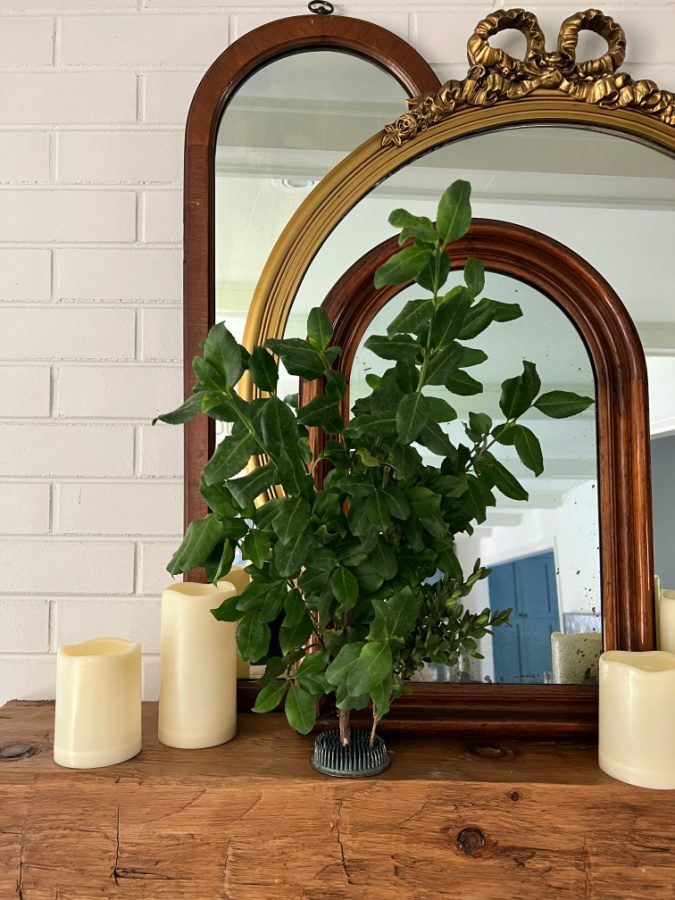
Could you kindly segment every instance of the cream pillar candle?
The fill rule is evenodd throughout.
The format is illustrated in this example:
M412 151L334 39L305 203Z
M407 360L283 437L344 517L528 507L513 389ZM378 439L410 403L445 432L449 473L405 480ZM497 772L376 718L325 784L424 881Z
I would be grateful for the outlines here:
M235 588L237 594L241 594L249 584L251 580L250 576L242 566L233 566L227 575L217 583L220 590L222 583L231 583ZM237 679L250 679L250 662L243 660L238 654L237 659Z
M656 619L657 623L657 645L660 650L675 653L675 591L669 590L659 589L657 595L657 603L656 607L657 613Z
M98 638L78 644L60 646L57 653L57 671L53 760L60 765L73 768L93 768L116 764L137 755L141 749L141 647L139 643L113 638Z
M220 586L184 582L167 587L162 596L160 656L160 688L158 737L162 743L179 748L197 748L217 745L232 739L236 735L237 674L236 623L216 621L210 611L236 592L233 584L221 582Z
M667 789L675 789L675 655L660 651L639 652L611 651L600 656L599 673L599 766L608 774L624 782L643 787Z

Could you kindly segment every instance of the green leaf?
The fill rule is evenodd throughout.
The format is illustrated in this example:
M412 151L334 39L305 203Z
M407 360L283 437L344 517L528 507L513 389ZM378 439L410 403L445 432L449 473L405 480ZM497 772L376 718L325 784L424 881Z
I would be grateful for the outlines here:
M315 307L310 310L307 322L307 330L308 340L311 345L317 349L324 350L330 346L333 334L332 326L325 310L321 307Z
M377 715L382 717L389 712L391 698L393 691L393 679L390 674L382 683L371 690L370 695Z
M202 411L201 403L202 401L202 392L192 394L182 405L173 411L168 413L159 415L151 421L154 426L158 420L173 425L178 424L182 424L191 420Z
M431 320L434 314L434 304L431 298L408 301L402 310L387 327L387 332L390 336L401 333L407 333L416 334L422 331L428 324Z
M435 352L428 363L424 384L427 385L437 385L446 384L451 377L457 370L464 353L464 349L458 344L454 343L450 343L445 345Z
M416 278L433 255L433 250L428 246L416 244L405 248L391 257L376 270L374 280L375 287L379 289L387 285L398 285Z
M355 576L347 569L340 565L333 573L330 578L330 586L333 594L344 610L352 609L358 600L359 592L358 582Z
M450 392L459 396L472 396L483 392L483 385L467 373L460 369L450 376L445 382L445 386Z
M388 337L373 335L366 340L364 347L382 358L392 360L402 360L407 362L414 363L422 348L413 338L407 335L396 335Z
M293 729L301 734L308 734L315 725L317 711L314 699L301 687L297 685L291 685L286 698L285 707L286 718Z
M470 339L474 338L483 331L494 321L505 322L522 316L522 308L517 304L508 304L486 298L482 298L479 302L470 308L467 312L464 324L459 336L462 339Z
M399 243L403 243L408 237L413 237L427 243L434 243L438 238L434 225L429 218L421 216L416 216L405 210L400 208L393 211L389 216L388 222L396 228L403 229Z
M391 526L391 520L388 508L388 504L386 496L383 491L377 489L370 494L364 501L364 512L370 522L380 531L385 531Z
M338 653L336 657L326 670L326 681L334 687L341 684L345 684L352 669L360 655L361 651L364 646L364 642L354 642L345 644Z
M344 426L340 401L325 395L319 395L298 410L298 421L307 426L320 426L327 434L336 434L342 431Z
M245 613L237 608L237 603L240 597L236 595L227 598L217 607L211 610L212 615L219 621L234 622L242 618Z
M235 545L229 540L225 540L220 548L217 545L204 563L204 568L206 576L209 582L215 584L230 571L234 559ZM222 523L226 532L228 523Z
M418 451L414 447L402 445L397 441L390 446L388 458L389 463L395 471L396 475L399 480L408 480L413 478L420 470L423 464L422 459Z
M471 186L467 181L457 180L443 193L438 208L436 226L444 245L456 241L465 235L469 228L471 220L471 207L470 202Z
M417 284L433 293L438 293L447 280L450 269L450 261L445 251L436 249L422 270L417 277Z
M217 446L213 455L203 470L204 483L208 486L221 483L225 480L236 475L245 468L258 446L256 441L249 432L244 432L234 435L226 436Z
M257 696L255 704L252 708L252 712L261 713L270 712L278 706L282 700L289 683L285 680L274 680L262 687Z
M202 474L200 477L200 492L209 507L210 510L217 513L222 517L227 518L232 518L236 517L239 511L238 507L235 503L232 496L227 488L223 485L207 485Z
M431 419L438 423L444 423L454 421L457 417L456 411L445 399L438 397L426 397L427 408Z
M488 359L487 355L482 349L471 347L464 347L464 354L460 366L462 368L466 368L478 365L484 362Z
M228 391L227 380L221 372L201 357L195 356L192 361L192 367L195 374L202 389L223 393Z
M540 396L537 400L534 405L538 410L549 417L561 419L570 417L578 414L582 412L595 402L592 398L582 396L572 392L562 391L551 391Z
M270 541L268 536L262 532L253 530L249 532L245 538L242 545L242 554L244 558L250 560L256 568L261 568L269 553L270 547Z
M464 270L464 279L468 289L474 297L483 291L485 283L484 266L482 262L475 258L471 257L467 259Z
M486 472L499 490L506 496L512 499L520 501L528 500L529 494L512 474L493 456L488 452L484 452L477 462L477 467L480 472Z
M433 324L432 335L435 346L442 347L459 336L468 310L473 299L467 290L460 288L460 290L451 292L452 296L444 301L436 312ZM461 359L462 363L465 351L463 348Z
M228 480L227 486L235 500L243 507L247 506L276 482L276 470L272 462L265 465L258 467L248 474L239 478Z
M407 519L410 514L410 506L401 488L397 487L388 487L384 492L385 498L390 514L394 517L401 520Z
M308 342L298 338L290 338L285 340L270 339L266 341L264 346L280 357L288 373L310 380L320 377L324 374L325 366L320 354Z
M291 409L281 400L277 397L271 397L265 400L260 417L260 427L263 441L266 451L273 457L279 457L283 451L290 455L298 452L298 439L297 420Z
M260 346L256 346L250 356L248 366L251 377L256 386L264 391L272 392L276 390L279 375L278 370L278 365L271 353Z
M375 572L385 580L393 578L397 574L398 568L396 554L391 546L385 540L379 540L375 547L371 552L369 562Z
M226 386L229 390L236 385L245 369L248 355L244 348L238 343L223 323L218 323L210 329L203 348L204 360L224 376Z
M400 441L405 444L409 444L416 440L422 428L430 418L430 412L427 399L421 392L405 394L399 403L396 415L396 425Z
M527 466L538 477L544 470L543 454L540 443L536 435L528 428L522 425L517 425L514 429L514 442L517 453L524 465Z
M297 619L287 614L279 630L279 638L281 649L284 654L290 653L305 646L312 633L313 627L311 619L303 604L302 612Z
M309 528L310 520L310 508L308 502L298 496L297 498L283 498L272 521L273 530L281 541L285 544L292 542L298 535L304 532Z
M489 433L492 427L492 420L489 415L482 413L469 412L469 429L478 437L474 439L477 440Z
M394 413L386 411L381 411L371 415L361 414L353 418L345 431L345 435L349 437L355 434L361 434L376 437L385 437L389 435L394 435L396 431L396 417Z
M295 535L290 542L284 543L280 541L275 544L273 554L274 566L281 577L295 577L305 562L313 544L313 538L310 531L305 531Z
M524 360L523 367L523 374L506 380L502 384L502 391L499 403L501 410L508 419L516 419L529 409L539 391L541 384L534 364Z
M373 641L365 644L348 675L346 685L350 695L355 696L368 693L384 681L385 677L391 672L393 663L391 649L388 643L380 641Z
M183 573L203 565L216 545L223 538L223 529L221 523L215 514L208 514L205 518L193 520L189 525L184 538L180 546L173 556L167 567L167 571L172 575Z
M265 656L268 650L271 634L270 626L262 620L260 613L253 611L245 613L240 621L237 630L237 644L239 652L243 659L254 662Z
M429 449L433 453L446 457L456 455L456 450L448 437L437 423L430 421L424 425L417 439L418 442Z
M323 695L326 691L325 670L329 659L329 655L327 651L318 651L307 654L303 659L295 674L296 679L299 683L313 698L317 698Z
M375 618L371 627L370 636L379 641L396 639L405 640L415 627L421 608L421 595L410 587L406 587L386 600L374 599Z

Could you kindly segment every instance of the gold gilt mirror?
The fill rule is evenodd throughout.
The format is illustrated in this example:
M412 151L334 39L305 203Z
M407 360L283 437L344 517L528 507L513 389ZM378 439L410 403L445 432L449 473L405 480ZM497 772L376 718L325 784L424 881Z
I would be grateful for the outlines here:
M250 345L278 336L302 336L307 311L324 299L333 319L353 322L343 332L353 400L372 362L361 346L368 333L382 331L407 298L404 290L383 297L372 288L373 265L394 252L387 215L398 206L432 217L438 195L457 177L471 181L475 224L468 238L484 258L494 290L522 304L525 314L496 353L519 359L533 342L549 383L595 393L595 412L544 436L552 466L531 490L532 501L524 512L498 507L479 540L482 561L494 569L493 592L528 580L546 601L549 619L536 625L523 612L523 632L541 645L541 634L601 633L605 648L648 649L654 647L653 570L667 582L671 553L663 543L669 510L659 509L657 486L675 457L675 409L668 387L675 375L675 304L670 304L669 253L675 219L675 96L646 80L634 81L620 70L625 54L625 33L611 18L593 9L565 19L554 51L548 51L535 15L519 9L496 11L479 22L468 42L469 71L464 81L452 81L408 101L408 108L336 165L303 199L275 244L252 295L243 341ZM581 678L556 678L550 641L543 640L548 657L533 664L524 645L488 649L483 668L428 673L391 715L392 727L457 728L574 733L591 730L597 725L597 689L590 666ZM525 36L526 48L522 60L489 43L498 33L511 28ZM606 42L606 53L577 62L578 34L586 29ZM194 478L200 467L195 450L187 447L185 476ZM656 527L653 541L650 442L654 459ZM461 259L452 261L461 278ZM482 378L489 392L490 371Z

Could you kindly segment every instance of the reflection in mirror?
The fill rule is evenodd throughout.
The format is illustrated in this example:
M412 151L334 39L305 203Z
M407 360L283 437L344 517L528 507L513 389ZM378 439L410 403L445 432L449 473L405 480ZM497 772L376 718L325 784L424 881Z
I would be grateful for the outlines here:
M387 223L388 212L399 205L416 214L434 217L437 189L459 177L471 181L474 216L520 223L562 242L596 268L615 290L634 320L647 357L653 466L655 568L664 586L675 587L675 558L671 537L675 528L675 396L671 387L675 380L675 303L671 302L672 237L675 232L675 160L667 153L626 136L576 127L538 125L505 128L459 140L433 150L389 176L349 212L320 249L309 268L293 304L285 333L299 336L309 308L325 296L343 272L375 244L391 236L393 229ZM578 621L574 626L589 631L589 623Z
M407 92L389 73L370 62L348 53L319 49L276 59L252 74L231 99L220 121L216 144L215 187L215 251L216 321L224 321L240 341L254 288L272 247L295 210L323 175L401 110Z
M461 658L458 667L428 666L422 677L435 681L479 681L527 684L544 682L590 684L597 681L597 659L601 644L601 603L595 409L570 419L550 419L533 408L521 422L538 434L546 468L538 479L522 465L513 447L499 447L497 455L529 492L529 501L519 502L499 495L497 507L489 510L486 522L457 540L458 556L465 572L470 572L476 559L493 570L487 581L479 581L464 602L471 611L513 609L510 628L502 626L480 642L479 651L485 659ZM487 272L485 296L522 306L523 317L489 329L467 344L484 350L488 359L471 371L485 385L482 395L449 398L459 417L444 427L455 445L464 440L464 427L470 411L488 413L496 424L504 418L499 408L500 382L521 370L524 358L536 363L544 390L566 390L595 397L594 375L584 342L566 316L550 299L528 285L503 274ZM357 348L350 378L350 404L368 392L366 374L381 374L389 364L363 347L370 334L385 334L389 323L419 291L419 287L402 290L375 315ZM462 283L462 271L453 271L446 286ZM433 463L430 452L421 446L417 449ZM444 387L427 389L443 396Z
M231 98L221 119L216 139L215 182L215 322L224 321L239 341L242 337L244 325L254 288L272 247L295 210L322 176L373 133L398 114L407 94L394 77L370 62L352 54L330 50L317 50L275 59L252 74ZM216 442L225 435L226 423L216 423ZM252 665L250 673L255 679L263 670Z

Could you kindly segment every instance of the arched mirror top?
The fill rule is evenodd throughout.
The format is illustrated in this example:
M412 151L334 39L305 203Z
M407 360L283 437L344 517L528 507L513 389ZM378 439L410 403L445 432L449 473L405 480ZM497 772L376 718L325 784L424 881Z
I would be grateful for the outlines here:
M186 128L184 214L184 299L185 391L190 393L194 379L189 361L216 318L217 269L243 289L237 305L246 307L266 255L306 191L294 182L307 180L304 169L310 158L309 187L386 119L372 113L377 108L391 109L389 103L440 89L440 82L427 62L404 40L380 26L354 18L331 15L303 15L272 21L242 36L218 57L201 80L191 104ZM204 422L194 422L185 428L185 515L187 523L206 512L199 490L199 474L213 449L214 435ZM327 84L328 69L342 73L330 88L334 108L341 98L359 107L359 128L345 128L351 111L342 109L343 134L334 127L325 134L316 122L302 122L303 107L324 103L319 89ZM289 115L260 116L260 109L278 101L284 86L276 83L275 72L284 84L305 83L308 93L283 98ZM301 179L293 178L293 166L280 165L280 152L269 166L276 145L279 151L304 152ZM266 177L273 202L262 196L244 182L256 167L254 178ZM237 191L216 190L219 172L227 171L228 163L237 183ZM355 93L354 84L343 77L348 55L355 70L361 71L361 93ZM219 223L233 219L222 214L236 208L248 219L226 232ZM262 134L268 124L282 141L275 145L273 133ZM294 122L305 139L293 141ZM256 239L247 241L246 254L239 251L251 232ZM255 276L241 276L244 263ZM321 136L321 146L311 145L316 134ZM363 71L368 69L372 74L368 85Z

